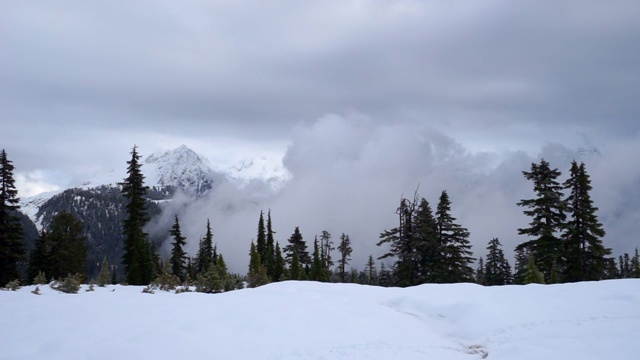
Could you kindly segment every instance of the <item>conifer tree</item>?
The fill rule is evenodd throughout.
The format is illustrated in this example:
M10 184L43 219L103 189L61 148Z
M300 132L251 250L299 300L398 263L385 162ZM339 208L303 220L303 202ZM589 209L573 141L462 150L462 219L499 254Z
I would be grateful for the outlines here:
M175 221L170 231L170 234L173 238L170 262L171 266L172 274L177 277L182 281L184 281L186 274L186 262L188 257L183 247L186 245L186 238L182 236L178 217L179 216L175 215Z
M564 236L565 242L564 257L564 280L571 282L587 280L599 280L605 277L606 257L611 254L611 249L605 248L601 239L605 234L602 225L598 220L596 213L598 208L594 206L589 193L592 189L591 182L584 163L578 164L574 159L570 171L570 177L564 184L565 189L569 189L570 194L567 200L567 211L571 217L566 226Z
M68 212L64 211L54 216L49 226L49 230L46 236L46 240L48 251L47 256L48 268L49 272L47 275L57 279L77 274L84 276L85 274L87 262L87 239L82 222Z
M422 198L418 207L417 206L414 222L414 238L411 245L415 248L415 266L416 272L411 275L412 279L411 284L416 285L422 283L437 283L446 281L447 271L445 267L447 251L445 245L440 237L438 237L438 226L430 205L426 199Z
M369 255L369 257L365 267L365 269L367 276L367 281L366 283L370 285L376 285L378 281L377 282L378 278L376 270L375 263L374 259L372 255Z
M214 265L214 256L213 235L209 219L207 219L206 234L201 240L199 245L199 249L196 257L197 273L207 273L210 268Z
M396 285L401 286L409 286L414 284L419 273L416 250L413 225L414 219L414 213L417 201L417 193L412 202L405 198L401 198L400 205L396 211L399 221L398 226L390 230L386 230L380 234L380 240L376 245L390 244L390 251L378 258L383 259L393 257L395 261L393 268Z
M326 272L321 258L320 249L317 237L314 240L314 249L312 255L312 262L310 270L309 279L315 281L326 282L329 280L326 276Z
M502 246L498 238L494 238L489 241L487 248L488 251L486 263L484 269L484 274L486 285L503 285L510 284L512 280L511 268L505 256L501 247Z
M302 280L304 279L303 272L304 274L304 270L300 265L298 253L296 248L292 248L293 253L291 257L291 263L289 268L290 280Z
M637 246L635 249L634 255L631 260L630 267L630 277L635 278L640 278L640 257Z
M285 272L285 259L284 259L278 242L276 242L275 249L273 272L271 277L272 281L279 281L283 280Z
M27 276L28 280L32 281L39 273L50 274L50 271L48 263L48 252L46 240L46 231L43 229L40 234L36 240L35 247L31 252L29 258L29 262L27 270Z
M274 236L274 232L272 229L271 211L269 209L267 217L266 238L266 252L267 250L265 266L266 264L268 274L272 281L279 281L279 277L283 274L278 272L276 262L276 253Z
M478 267L475 274L475 282L480 285L486 285L485 266L484 262L483 257L479 257Z
M327 231L323 229L320 239L321 259L323 263L324 270L326 273L327 278L329 278L330 270L333 265L332 257L331 256L331 252L335 249L331 240L331 234Z
M551 169L549 163L542 159L539 164L531 163L531 171L522 171L524 178L533 182L536 199L524 199L516 204L528 209L523 211L525 215L532 218L528 228L517 229L520 235L527 235L532 239L517 246L516 249L527 249L534 257L546 280L550 279L552 269L562 256L563 246L558 234L563 230L566 218L565 212L566 204L563 200L562 186L556 179L562 174L556 169Z
M440 197L436 213L437 236L440 243L445 248L446 258L442 268L447 272L443 282L456 282L473 281L473 270L470 265L475 259L471 257L472 253L470 250L469 234L468 230L455 222L456 219L450 213L450 201L447 192L443 191Z
M111 274L110 269L109 263L106 256L105 256L101 264L101 269L99 275L98 273L97 281L97 285L101 287L103 287L110 283Z
M515 262L513 276L513 283L518 284L524 284L524 275L526 271L529 258L531 254L528 249L524 248L516 248L515 253Z
M528 259L527 264L526 270L524 274L523 284L529 284L534 283L545 284L544 275L537 267L534 255L530 255Z
M126 206L126 210L127 216L123 223L123 232L125 236L124 245L124 253L122 259L125 271L126 282L131 285L147 285L153 280L154 274L154 265L152 248L148 241L148 235L144 230L144 226L149 220L146 209L146 201L145 197L148 189L144 184L144 176L141 170L140 156L137 151L137 146L134 146L131 152L131 160L127 162L128 166L127 171L128 175L120 185L122 194L128 202Z
M252 241L250 251L250 257L249 270L247 276L247 280L249 288L254 288L269 283L269 279L266 273L266 269L264 267L261 263L260 256L253 241Z
M297 254L300 265L302 269L310 265L311 261L307 248L306 242L304 241L302 236L298 227L297 226L288 241L289 243L286 247L285 245L284 251L286 254L286 260L290 265L293 258L294 250Z
M267 253L266 235L266 231L264 221L263 213L261 210L260 214L258 228L256 245L256 249L261 258L261 262L266 265Z
M19 209L19 201L18 194L13 176L14 167L11 161L8 160L6 151L3 148L0 152L0 286L3 286L9 282L19 277L18 268L18 264L25 254L24 233L20 220L16 213Z
M347 272L346 267L349 263L351 256L352 251L351 242L349 236L343 233L340 238L340 243L338 246L338 250L340 254L340 257L338 261L338 276L341 282L347 282L347 276L348 276Z

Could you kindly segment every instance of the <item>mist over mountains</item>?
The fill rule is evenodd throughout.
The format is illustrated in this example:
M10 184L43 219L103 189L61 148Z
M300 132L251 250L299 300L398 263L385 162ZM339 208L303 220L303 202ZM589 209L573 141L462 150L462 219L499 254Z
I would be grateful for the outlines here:
M622 160L629 156L628 148L640 150L640 141L604 149L597 148L586 139L580 143L546 143L535 156L521 151L489 152L470 151L451 137L431 127L406 124L378 125L361 116L329 115L313 123L298 126L281 165L269 167L266 159L248 159L240 164L222 169L186 146L146 156L142 169L146 176L146 185L151 186L149 208L153 216L147 228L163 256L168 256L168 231L175 215L179 216L189 251L194 255L208 218L212 224L214 239L233 272L245 273L250 242L255 238L259 212L271 210L277 242L285 243L297 225L309 244L316 235L327 229L336 240L342 232L350 235L354 247L352 266L361 268L369 255L380 256L385 250L375 246L380 232L396 225L395 211L401 196L411 196L415 191L433 203L442 190L447 190L452 200L452 212L461 224L469 229L475 258L484 255L487 242L494 237L499 237L510 257L514 247L526 239L517 235L517 228L526 226L529 220L516 205L517 201L533 196L532 185L521 176L537 158L544 158L563 172L560 180L565 181L570 160L584 161L593 182L593 198L607 234L604 240L606 246L613 248L615 255L632 251L638 244L635 227L640 219L640 165ZM56 211L68 209L84 221L97 258L105 255L119 260L121 236L120 226L122 205L117 184L126 176L126 163L121 170L108 172L86 182L80 187L23 199L22 209L41 229Z

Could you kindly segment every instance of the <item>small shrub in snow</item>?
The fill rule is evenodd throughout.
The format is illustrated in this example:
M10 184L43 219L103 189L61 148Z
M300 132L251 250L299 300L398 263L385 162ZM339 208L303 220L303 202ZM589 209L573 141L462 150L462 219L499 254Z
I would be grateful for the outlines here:
M178 277L170 273L165 269L161 275L155 279L152 283L155 287L163 291L170 291L175 289L181 283Z
M85 291L87 292L91 292L94 291L94 284L92 283L90 283L88 287Z
M41 271L40 270L35 278L34 277L33 284L37 285L41 285L48 284L48 282L46 278L45 273Z
M5 285L5 289L7 290L16 291L21 288L19 279L14 279L16 280L11 281Z
M154 290L155 286L151 284L150 284L143 288L142 293L154 294L155 292Z
M37 285L35 289L30 292L37 295L41 295L40 290L38 286Z
M50 285L52 289L66 293L75 294L80 290L80 282L81 275L76 274L74 275L68 275L65 279L52 282Z

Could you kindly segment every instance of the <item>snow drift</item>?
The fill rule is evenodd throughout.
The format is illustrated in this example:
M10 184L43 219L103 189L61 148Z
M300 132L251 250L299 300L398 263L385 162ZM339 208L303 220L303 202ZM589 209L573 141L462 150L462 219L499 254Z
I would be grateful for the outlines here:
M110 286L85 293L85 285L79 294L64 294L40 285L42 295L32 295L33 286L23 288L16 292L0 291L1 359L164 359L173 358L212 359L567 359L633 359L640 353L640 280L613 280L570 284L485 287L471 284L425 285L405 289L308 282L287 282L213 295L190 293L176 294L158 291L154 294L141 293L142 287L126 286Z

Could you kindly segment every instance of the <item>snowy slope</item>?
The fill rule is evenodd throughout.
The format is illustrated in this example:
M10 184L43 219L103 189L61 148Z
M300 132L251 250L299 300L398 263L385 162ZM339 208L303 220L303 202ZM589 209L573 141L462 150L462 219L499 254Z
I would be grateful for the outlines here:
M370 287L350 284L323 284L311 282L288 282L272 284L258 288L211 295L191 293L177 295L159 291L152 295L141 293L141 287L112 286L74 295L58 293L42 286L43 295L33 295L29 286L16 292L0 291L0 338L3 345L0 359L319 359L519 359L636 359L640 351L640 280L614 280L546 286L542 285L487 287L469 284L441 285L425 285L406 289Z

